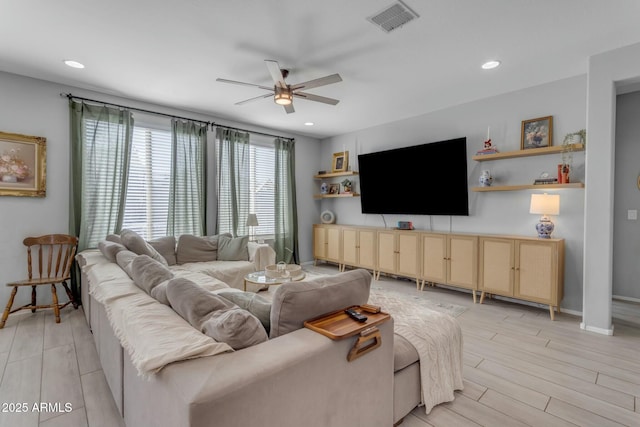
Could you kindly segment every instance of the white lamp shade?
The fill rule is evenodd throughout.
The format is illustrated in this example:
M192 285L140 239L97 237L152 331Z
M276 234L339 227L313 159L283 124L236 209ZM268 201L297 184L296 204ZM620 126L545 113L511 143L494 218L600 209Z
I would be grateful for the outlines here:
M246 226L259 226L257 215L251 213L247 215Z
M531 214L550 215L559 215L559 209L560 199L559 195L550 195L545 193L543 194L531 194L530 212Z

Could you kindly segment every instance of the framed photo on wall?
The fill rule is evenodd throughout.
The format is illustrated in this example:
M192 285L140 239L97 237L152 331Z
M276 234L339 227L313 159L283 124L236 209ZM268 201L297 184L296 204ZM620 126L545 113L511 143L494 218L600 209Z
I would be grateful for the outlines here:
M522 121L521 134L521 148L522 150L546 147L552 146L553 128L553 116L548 116L539 118Z
M340 192L340 185L338 184L330 184L329 187L328 193L331 194L339 194Z
M349 153L347 150L342 152L334 153L333 155L332 172L344 172L348 170L348 165Z
M0 196L14 196L45 197L46 193L46 138L9 133L0 132Z

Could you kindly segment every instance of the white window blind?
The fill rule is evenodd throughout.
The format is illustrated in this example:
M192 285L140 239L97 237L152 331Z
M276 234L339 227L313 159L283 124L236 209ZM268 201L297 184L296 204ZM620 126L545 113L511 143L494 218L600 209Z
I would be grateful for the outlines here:
M275 150L271 142L271 146L259 145L251 145L251 165L250 169L251 177L251 186L249 212L257 215L259 226L255 227L254 234L261 239L272 238L275 233Z
M149 240L160 237L166 236L169 199L169 189L171 173L171 131L134 126L129 171L123 223L123 228L131 229L139 234L145 239Z

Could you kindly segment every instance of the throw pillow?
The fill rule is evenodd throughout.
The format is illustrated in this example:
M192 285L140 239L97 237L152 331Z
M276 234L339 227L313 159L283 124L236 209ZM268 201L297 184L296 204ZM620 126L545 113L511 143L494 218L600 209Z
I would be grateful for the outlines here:
M234 291L228 290L230 291L221 291L216 294L228 300L237 305L241 308L248 311L258 318L268 334L270 330L270 321L271 303L267 300L257 294L252 292Z
M172 308L195 328L217 341L226 343L236 350L251 346L269 340L266 332L258 319L248 311L244 310L227 300L204 289L188 279L180 278L173 278L167 285L167 296Z
M166 259L161 255L138 234L131 230L124 229L121 233L122 244L127 247L127 249L139 255L146 255L165 265L168 265Z
M218 260L231 261L249 261L248 248L248 242L249 236L233 238L227 235L220 235L218 241Z
M123 244L120 235L116 234L110 234L106 236L105 240L120 244Z
M132 262L138 255L128 250L124 250L119 252L116 256L116 260L118 265L127 273L130 278L133 278L131 267Z
M155 299L159 302L170 307L170 303L167 296L167 286L170 280L166 280L161 282L151 289L150 296Z
M106 258L111 262L117 262L116 257L119 251L127 250L127 248L120 244L105 240L98 243L98 248L104 256Z
M150 294L153 288L165 280L170 280L174 275L166 266L146 255L139 255L133 260L131 264L132 278L136 285L142 289L148 294Z
M176 253L176 239L173 235L152 240L147 242L152 247L164 258L169 266L177 264Z
M274 293L272 304L270 320L270 338L274 338L296 330L302 328L304 321L354 305L359 305L368 303L371 279L370 273L362 268L351 271L299 282L289 282L279 286Z
M193 262L200 262L215 261L217 258L219 235L207 236L202 237L190 235L181 235L178 240L176 252L177 264L183 264Z

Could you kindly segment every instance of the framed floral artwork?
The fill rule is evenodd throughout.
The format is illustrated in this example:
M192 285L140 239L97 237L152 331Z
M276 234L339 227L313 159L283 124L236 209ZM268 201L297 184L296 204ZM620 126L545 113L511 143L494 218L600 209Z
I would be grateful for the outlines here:
M46 138L26 135L0 132L0 196L12 196L45 197L46 193Z
M348 165L349 153L347 150L342 152L334 153L333 156L332 172L344 172L348 170Z
M522 150L546 147L552 146L553 128L553 116L548 116L539 118L522 121L521 134L521 148Z

